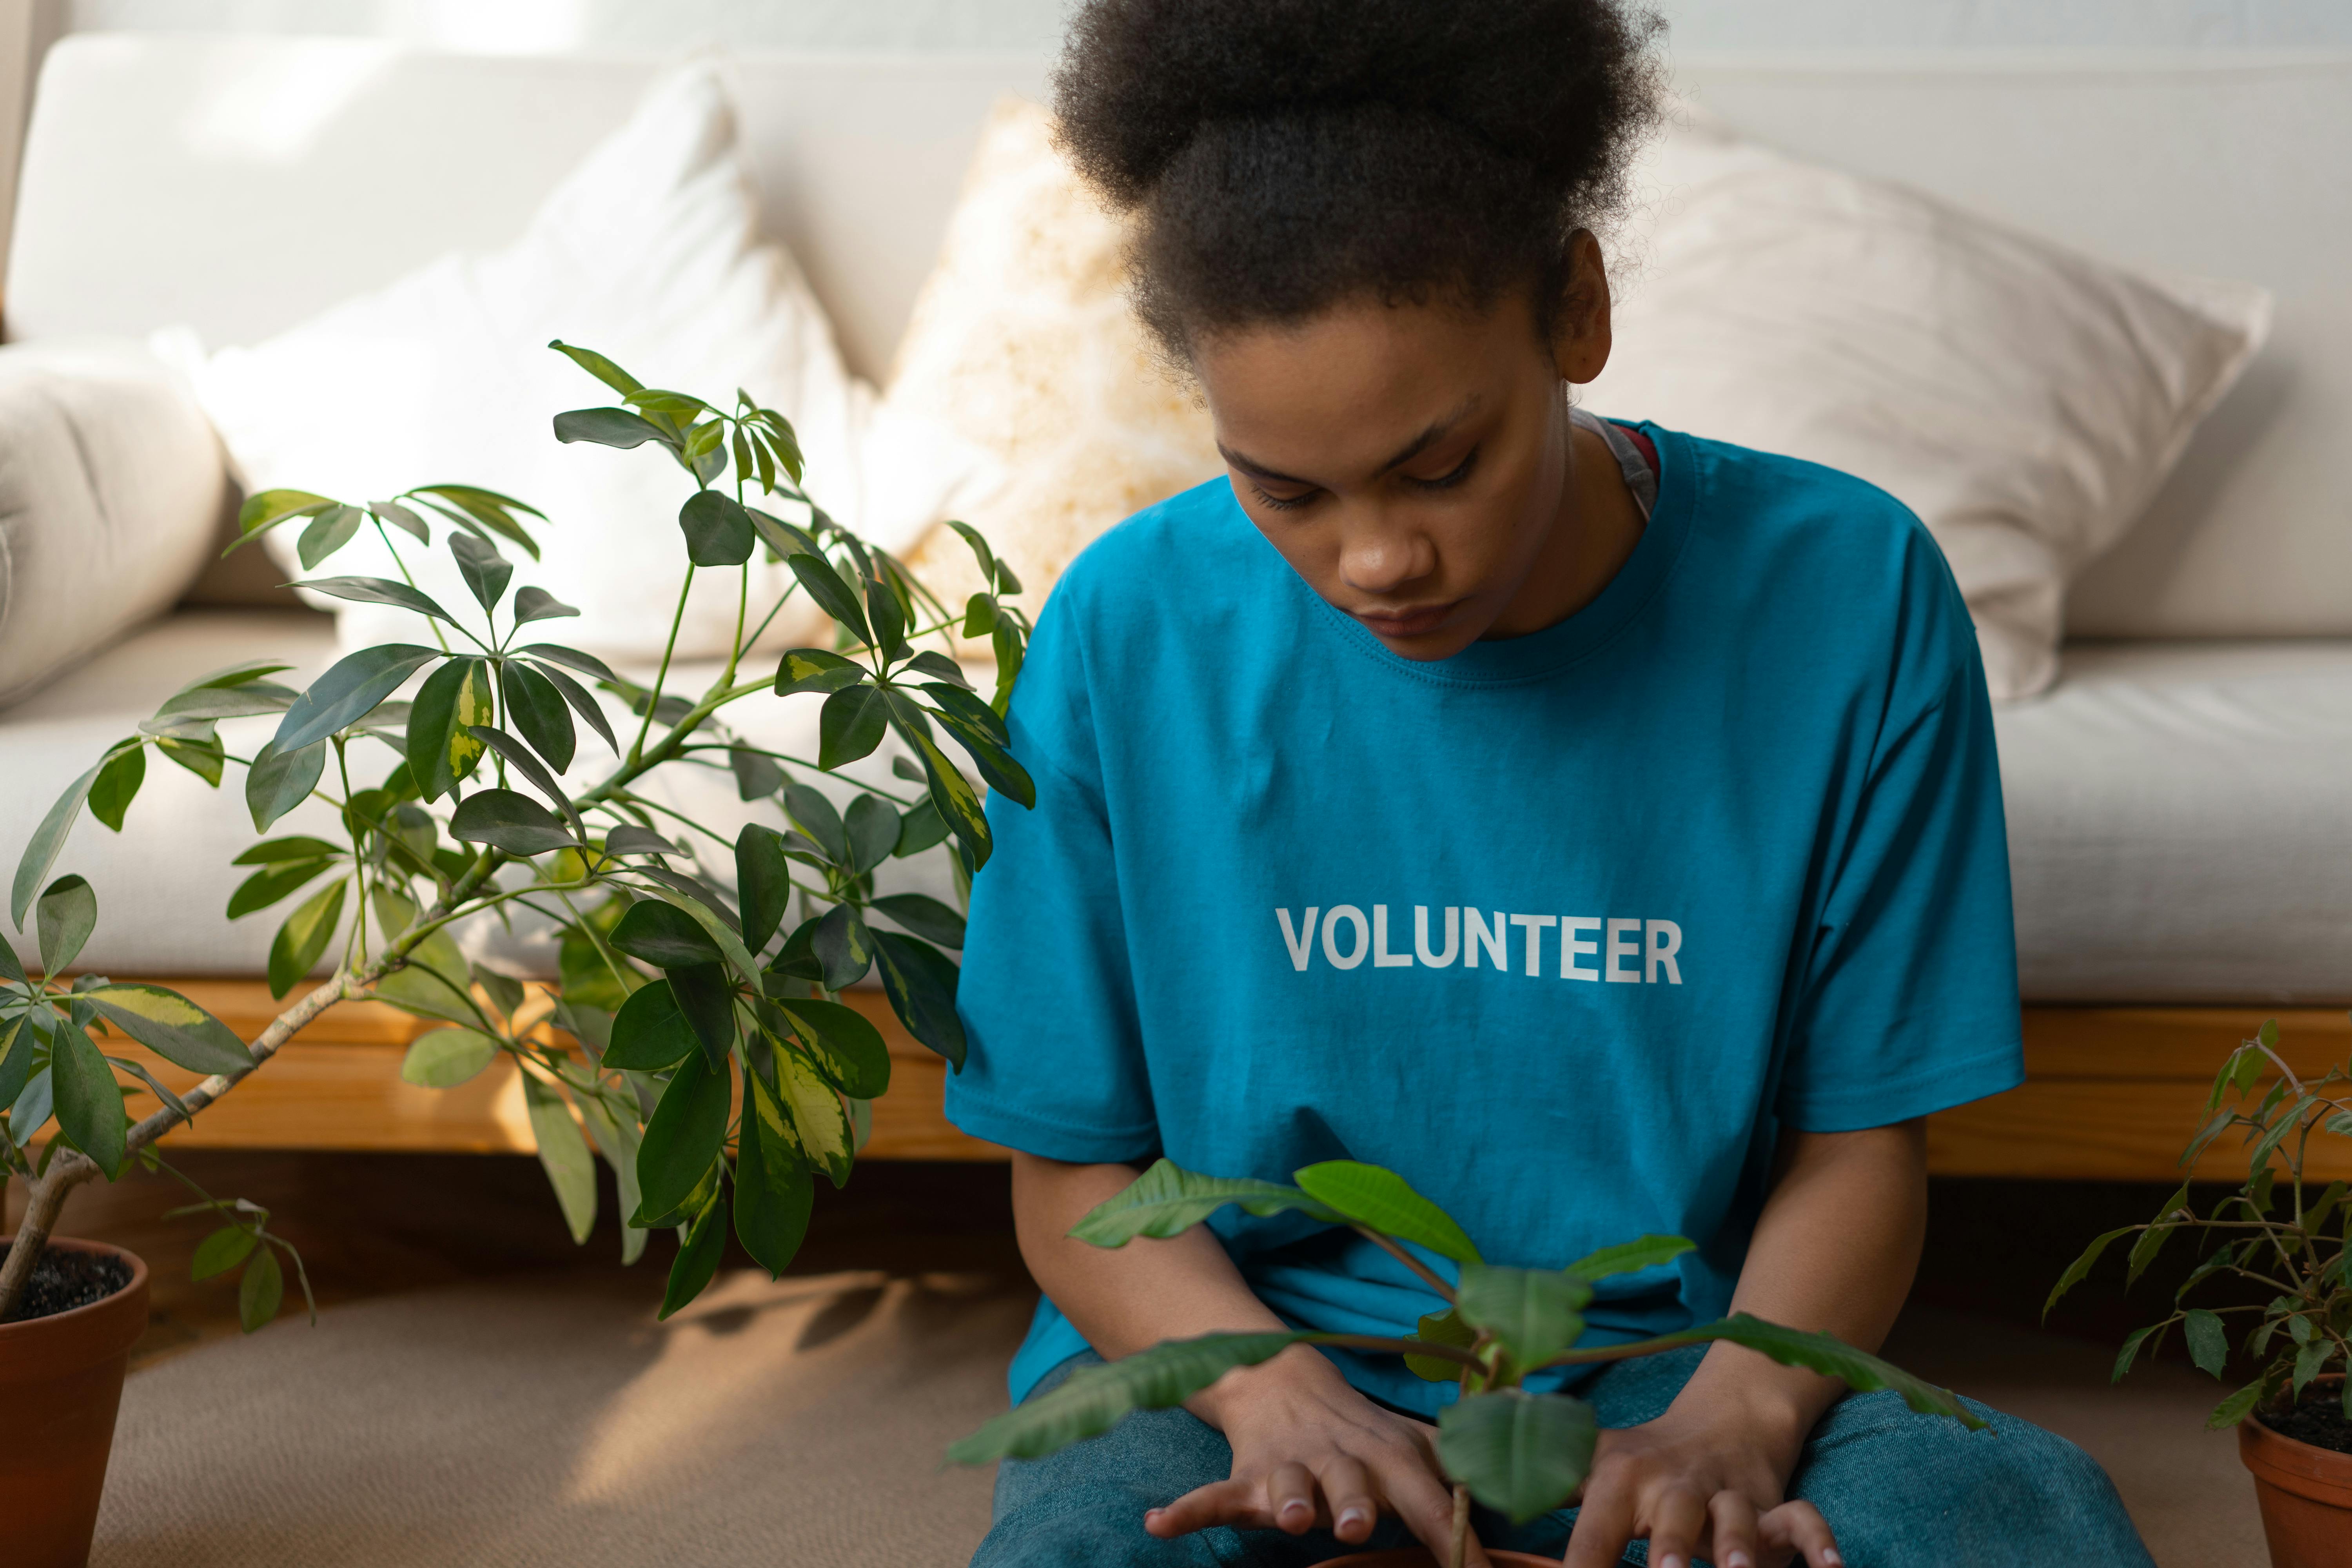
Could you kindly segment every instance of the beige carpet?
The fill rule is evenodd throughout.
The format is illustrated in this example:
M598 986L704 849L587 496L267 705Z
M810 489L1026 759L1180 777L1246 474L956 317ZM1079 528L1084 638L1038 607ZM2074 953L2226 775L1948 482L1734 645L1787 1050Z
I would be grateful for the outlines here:
M134 1374L128 1384L92 1568L295 1568L481 1564L610 1568L761 1563L798 1568L894 1568L964 1563L988 1523L989 1474L940 1468L942 1448L1003 1406L1003 1365L1025 1326L1032 1297L986 1276L789 1278L779 1285L751 1273L729 1277L668 1324L653 1321L646 1279L522 1281L430 1290L329 1310L313 1331L292 1318L251 1339L208 1344Z
M734 1275L668 1325L652 1321L646 1279L592 1275L437 1289L330 1309L315 1331L290 1318L255 1339L208 1343L136 1373L129 1384L93 1568L291 1568L483 1564L602 1568L762 1563L798 1568L959 1568L987 1525L987 1474L939 1468L941 1448L1001 1406L1003 1365L1027 1319L1028 1291L997 1273L893 1277L872 1271L784 1280ZM2182 1367L2157 1367L2109 1390L2101 1346L1922 1310L1908 1316L1891 1351L1916 1369L2075 1438L2109 1467L2163 1568L2260 1568L2266 1562L2251 1494L2230 1436L2201 1430L2215 1385Z

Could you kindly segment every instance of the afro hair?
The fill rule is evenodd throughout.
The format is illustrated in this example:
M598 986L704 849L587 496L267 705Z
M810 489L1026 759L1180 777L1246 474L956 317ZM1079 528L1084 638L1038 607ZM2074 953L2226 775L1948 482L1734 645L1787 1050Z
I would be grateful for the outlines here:
M1664 24L1648 9L1620 0L1088 0L1077 9L1054 84L1061 144L1083 176L1115 207L1139 218L1130 259L1138 312L1172 354L1184 358L1197 334L1260 322L1298 321L1350 296L1417 303L1443 295L1482 306L1507 289L1531 288L1539 326L1549 326L1575 230L1602 225L1622 204L1626 164L1658 113L1659 71L1651 46Z

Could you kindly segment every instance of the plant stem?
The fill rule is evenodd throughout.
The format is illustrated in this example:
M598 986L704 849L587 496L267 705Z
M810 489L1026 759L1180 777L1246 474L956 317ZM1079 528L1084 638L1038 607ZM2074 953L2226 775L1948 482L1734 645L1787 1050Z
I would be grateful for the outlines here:
M684 579L655 683L648 696L638 735L633 743L628 760L630 765L635 765L641 758L655 711L657 707L676 645L697 568L690 563Z
M1456 1482L1453 1488L1453 1532L1449 1557L1451 1568L1466 1568L1466 1555L1471 1519L1469 1492L1465 1484Z
M795 582L785 589L763 617L745 644L747 649L757 643L795 590L799 584Z
M1300 1335L1300 1342L1405 1355L1418 1355L1451 1361L1482 1375L1488 1372L1486 1364L1469 1352L1455 1347L1413 1338L1402 1338L1326 1332L1312 1332Z
M1454 1289L1434 1272L1405 1250L1401 1244L1366 1226L1355 1225L1353 1228L1395 1258L1430 1286L1432 1289L1451 1305L1455 1301Z
M412 588L416 588L416 584L398 549L392 542L382 521L371 512L371 520L386 550L391 555L404 581ZM451 650L437 618L426 616L426 622L443 653L447 655Z
M102 1173L97 1163L77 1151L64 1150L52 1158L46 1174L29 1180L28 1205L5 1267L0 1267L0 1322L5 1322L19 1300L37 1261L48 1242L66 1197L73 1188ZM335 1003L353 994L355 976L340 972L272 1022L249 1047L255 1065L232 1074L210 1076L182 1096L188 1116L205 1108L278 1051L287 1039ZM126 1136L126 1154L136 1153L184 1119L181 1112L164 1106L132 1126Z
M721 686L731 685L746 647L743 633L747 619L748 601L749 564L748 560L740 568L738 611L733 640L730 656L719 682ZM739 480L739 502L740 485Z

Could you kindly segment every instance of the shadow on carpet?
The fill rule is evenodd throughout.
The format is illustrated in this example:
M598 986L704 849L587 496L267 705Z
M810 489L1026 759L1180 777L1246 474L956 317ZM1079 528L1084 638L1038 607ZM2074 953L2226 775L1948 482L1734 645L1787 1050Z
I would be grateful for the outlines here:
M644 1282L536 1279L442 1289L330 1310L313 1330L293 1319L252 1339L207 1346L134 1375L127 1384L92 1568L388 1568L425 1563L562 1564L566 1568L765 1561L808 1568L880 1568L963 1563L988 1526L990 1472L940 1468L943 1448L1003 1406L1003 1368L1027 1324L1034 1293L996 1276L857 1273L769 1280L730 1274L670 1322L658 1324Z

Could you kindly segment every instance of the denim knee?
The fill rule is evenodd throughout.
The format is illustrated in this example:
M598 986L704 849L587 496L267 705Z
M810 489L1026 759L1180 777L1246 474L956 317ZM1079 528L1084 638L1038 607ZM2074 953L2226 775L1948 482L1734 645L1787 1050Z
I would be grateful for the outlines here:
M1836 1532L1847 1562L1871 1568L1907 1568L1965 1561L1975 1568L2037 1568L2058 1558L2088 1568L2151 1568L2151 1562L2105 1472L2075 1445L2029 1423L1969 1400L1967 1405L1990 1428L1972 1432L1954 1419L1914 1414L1891 1392L1845 1397L1818 1426L1790 1486L1790 1495L1814 1503Z

